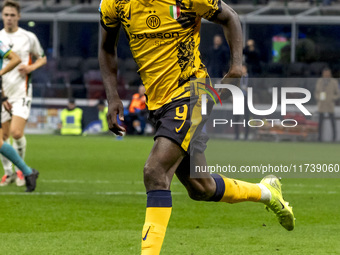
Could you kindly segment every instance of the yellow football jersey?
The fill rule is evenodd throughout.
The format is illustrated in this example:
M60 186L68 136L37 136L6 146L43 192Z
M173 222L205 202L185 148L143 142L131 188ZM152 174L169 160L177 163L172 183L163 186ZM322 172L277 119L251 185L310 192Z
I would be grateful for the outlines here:
M208 76L206 69L201 60L199 51L201 18L212 19L221 11L221 4L219 0L107 0L102 0L99 9L101 16L101 22L104 28L108 29L122 25L125 31L129 41L129 45L133 56L139 68L139 73L146 89L147 103L149 110L154 110L159 108L165 104L177 99L190 96L189 87L189 82L190 78L203 78Z

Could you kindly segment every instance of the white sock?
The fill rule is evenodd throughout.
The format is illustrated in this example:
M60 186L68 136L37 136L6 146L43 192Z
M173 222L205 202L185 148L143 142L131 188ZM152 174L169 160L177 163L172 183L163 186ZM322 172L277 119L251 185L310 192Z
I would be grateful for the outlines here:
M260 187L261 191L261 197L260 201L264 203L270 202L271 198L271 193L269 189L264 185L260 183L256 184Z
M18 153L23 160L25 158L26 148L27 140L26 142L26 137L24 136L20 137L22 138L17 139L13 139L13 147ZM17 171L19 170L16 166L15 169L15 171Z
M1 159L5 174L6 175L12 175L13 173L12 162L6 158L6 157L1 154L0 155L1 155ZM10 141L10 139L8 139L3 142L5 142L9 143Z

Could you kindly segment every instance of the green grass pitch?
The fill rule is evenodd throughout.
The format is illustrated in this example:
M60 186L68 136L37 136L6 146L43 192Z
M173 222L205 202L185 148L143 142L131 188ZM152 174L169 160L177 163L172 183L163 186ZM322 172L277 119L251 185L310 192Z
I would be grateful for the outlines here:
M57 136L42 136L29 135L28 138L27 163L40 171L37 190L31 194L24 194L24 187L19 188L14 185L7 187L0 187L0 254L8 255L91 254L114 254L123 255L140 254L141 230L144 222L146 197L142 180L142 169L153 143L152 137L125 137L122 141L118 141L112 136L65 137ZM282 180L284 196L293 206L296 218L296 229L291 232L284 230L279 224L273 214L266 211L263 205L251 202L235 204L196 202L189 199L183 187L175 177L172 185L173 199L173 209L161 255L253 254L316 254L340 254L340 184L339 179L297 179L291 178ZM225 152L225 157L231 164L268 162L277 163L317 162L340 163L340 150L338 144L245 142L223 141L210 140L209 146L220 146ZM215 155L207 151L208 160Z

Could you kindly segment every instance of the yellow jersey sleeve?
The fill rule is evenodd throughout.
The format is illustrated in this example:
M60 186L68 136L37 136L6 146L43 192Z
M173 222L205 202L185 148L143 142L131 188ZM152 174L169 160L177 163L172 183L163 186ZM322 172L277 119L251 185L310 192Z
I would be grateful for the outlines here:
M99 6L99 10L101 19L101 23L104 28L112 28L116 27L120 25L120 22L118 16L116 12L115 0L102 0Z
M192 0L193 9L194 12L199 16L205 19L210 20L214 19L222 10L221 7L221 0Z

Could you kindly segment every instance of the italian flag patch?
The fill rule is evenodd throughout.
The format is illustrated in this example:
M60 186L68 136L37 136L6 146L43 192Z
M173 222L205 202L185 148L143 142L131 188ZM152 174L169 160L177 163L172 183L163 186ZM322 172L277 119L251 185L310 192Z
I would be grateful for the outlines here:
M180 7L178 6L170 6L170 14L172 18L177 19L180 15Z

